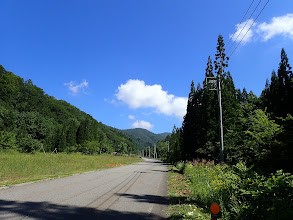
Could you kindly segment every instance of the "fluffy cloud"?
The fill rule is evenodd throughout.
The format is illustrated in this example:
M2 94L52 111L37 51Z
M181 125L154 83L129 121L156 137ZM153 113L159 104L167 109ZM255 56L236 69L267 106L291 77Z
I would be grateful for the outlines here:
M166 91L162 90L161 85L145 85L145 82L141 80L135 80L130 79L126 83L118 87L118 91L116 95L117 99L129 105L132 109L141 108L145 108L149 107L154 108L157 112L165 114L169 116L173 115L179 118L179 119L183 119L183 117L186 113L187 101L187 97L175 97L174 95L170 94Z
M132 124L132 128L143 128L149 130L150 130L155 126L150 123L146 121L142 120L138 120L136 121Z
M253 21L254 20L250 19L240 24L237 24L236 27L236 31L234 35L231 34L230 37L233 41L240 42L243 37L242 43L246 43L250 41L251 41L253 35L253 31L251 28L249 31L249 29L251 25L255 26L257 24L255 23L253 24ZM244 28L243 30L241 29ZM247 31L247 35L246 33ZM245 34L245 38L244 36Z
M267 23L265 22L259 25L258 26L258 34L259 32L262 36L263 40L267 41L277 35L282 35L291 38L293 41L293 14L286 14L288 15L277 17L273 17L270 23Z
M248 20L242 23L241 23L238 28L238 23L236 26L236 31L234 35L231 34L230 37L234 41L239 42L243 37L247 31L249 32L246 35L242 41L242 42L246 43L252 40L253 36L257 36L258 39L262 39L266 41L278 35L282 35L283 36L288 37L293 40L293 14L288 14L286 15L272 18L270 23L262 22L264 23L258 24L254 23L254 26L248 31L248 29L253 24L253 20L251 19ZM244 28L241 32L241 30L244 26ZM238 34L240 36L237 38Z
M81 90L82 92L86 91L84 89L88 87L88 82L85 80L84 80L79 84L78 85L75 81L71 81L67 83L64 83L65 86L68 86L68 88L72 93L74 95L78 94Z

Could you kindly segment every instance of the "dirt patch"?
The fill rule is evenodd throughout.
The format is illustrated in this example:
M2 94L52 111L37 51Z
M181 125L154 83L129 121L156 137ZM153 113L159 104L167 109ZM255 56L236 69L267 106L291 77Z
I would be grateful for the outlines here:
M118 164L110 163L112 164L108 164L108 166L113 167L119 167L124 166L122 164Z

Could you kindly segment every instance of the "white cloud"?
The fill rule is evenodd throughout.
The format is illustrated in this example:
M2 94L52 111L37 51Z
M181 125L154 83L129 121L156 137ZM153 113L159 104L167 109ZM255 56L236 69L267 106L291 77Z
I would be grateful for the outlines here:
M78 94L80 91L85 92L85 90L84 89L88 87L88 82L85 80L84 80L79 84L78 85L75 81L71 81L67 83L64 83L65 86L68 86L68 88L72 93L74 95Z
M136 121L132 124L132 128L143 128L149 130L150 130L155 126L150 123L146 121L142 120L138 120Z
M116 104L116 100L112 99L112 100L105 98L104 97L104 101L112 104Z
M128 115L128 118L134 120L135 118L136 117L132 115Z
M293 14L288 14L283 16L277 17L273 17L270 23L267 23L265 22L259 25L258 26L258 33L262 34L262 38L266 41L272 38L277 35L282 35L288 37L293 40Z
M177 97L163 90L162 89L161 85L145 85L145 82L141 80L137 80L129 79L126 83L118 87L118 91L116 95L117 99L129 105L133 109L150 107L155 109L157 112L165 114L169 116L173 115L177 117L182 120L184 115L186 114L187 101L187 97Z
M248 30L251 25L252 25L254 20L250 19L242 23L241 23L238 28L238 23L236 26L237 29L234 35L231 34L229 37L238 42L243 38L242 43L246 43L251 41L253 37L257 35L259 39L260 38L265 41L266 41L278 35L281 35L289 38L293 40L293 14L285 14L287 15L277 17L273 17L269 23L264 22L260 24L256 24L255 22L252 28L248 31ZM244 36L247 31L248 32L245 37ZM242 31L240 30L244 27ZM238 34L240 36L237 38ZM244 26L245 24L246 24L245 28Z
M249 29L251 25L255 26L257 24L255 23L253 24L253 20L254 19L250 19L240 24L237 24L236 27L236 31L234 35L231 34L229 37L232 38L233 41L240 42L243 37L242 43L246 43L250 41L251 41L253 34L254 34L252 29L249 30ZM243 30L241 29L244 28ZM247 35L246 33L247 31ZM245 34L245 38L244 36Z

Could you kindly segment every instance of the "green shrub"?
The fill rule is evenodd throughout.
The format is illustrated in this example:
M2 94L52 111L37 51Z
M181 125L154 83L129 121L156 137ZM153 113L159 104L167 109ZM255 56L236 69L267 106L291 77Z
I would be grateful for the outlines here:
M208 210L210 204L213 202L219 203L221 207L222 219L276 219L288 219L293 216L293 177L290 173L285 173L281 170L273 174L269 177L262 176L247 168L244 163L239 163L231 168L226 165L218 165L214 166L210 165L198 164L195 166L192 164L185 164L184 175L191 182L192 196L199 206Z
M175 166L178 170L180 173L184 173L183 172L185 168L185 163L182 161L180 161L176 163Z

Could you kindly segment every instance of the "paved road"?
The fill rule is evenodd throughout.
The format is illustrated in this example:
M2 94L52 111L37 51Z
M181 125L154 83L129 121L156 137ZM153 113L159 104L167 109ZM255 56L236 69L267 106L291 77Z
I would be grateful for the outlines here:
M168 176L167 165L161 162L149 159L147 159L143 162L126 166L100 171L90 172L63 178L27 184L18 185L8 188L0 190L0 219L102 219L165 219L168 204L167 189L167 178Z

